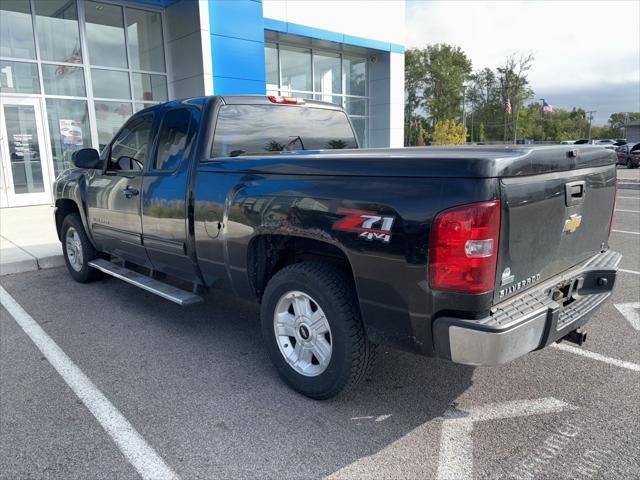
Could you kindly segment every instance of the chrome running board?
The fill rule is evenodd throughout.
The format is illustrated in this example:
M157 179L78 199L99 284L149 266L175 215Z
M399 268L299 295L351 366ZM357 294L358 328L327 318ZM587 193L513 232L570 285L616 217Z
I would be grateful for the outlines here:
M148 291L182 306L188 306L204 302L203 298L193 293L178 288L108 261L104 259L97 259L89 262L89 266L97 269L109 275Z

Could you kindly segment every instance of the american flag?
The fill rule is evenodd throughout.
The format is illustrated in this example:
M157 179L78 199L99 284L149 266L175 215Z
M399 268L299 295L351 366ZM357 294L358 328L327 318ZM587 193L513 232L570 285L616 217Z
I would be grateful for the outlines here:
M542 108L543 112L549 113L553 112L553 106L550 105L545 99L541 99L543 103Z
M507 98L505 104L505 111L507 114L511 114L512 112L512 108L511 103L509 98Z

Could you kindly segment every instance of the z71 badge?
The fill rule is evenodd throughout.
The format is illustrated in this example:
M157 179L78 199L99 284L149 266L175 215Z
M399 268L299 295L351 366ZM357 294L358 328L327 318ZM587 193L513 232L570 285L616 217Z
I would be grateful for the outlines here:
M395 218L391 216L379 216L376 212L351 210L347 209L339 209L337 213L341 215L347 215L338 221L333 225L334 229L343 231L360 232L359 237L371 241L378 240L388 244L391 239L391 231Z

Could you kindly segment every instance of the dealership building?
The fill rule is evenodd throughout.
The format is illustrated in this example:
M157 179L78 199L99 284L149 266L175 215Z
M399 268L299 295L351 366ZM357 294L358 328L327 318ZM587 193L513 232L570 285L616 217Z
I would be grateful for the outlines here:
M280 94L341 104L349 115L362 147L401 146L403 141L405 5L403 1L293 0L132 0L124 2L105 0L1 0L0 5L0 152L1 156L0 207L10 207L51 203L51 187L56 175L70 166L73 151L85 147L103 148L131 114L150 105L172 99L206 95L251 94Z

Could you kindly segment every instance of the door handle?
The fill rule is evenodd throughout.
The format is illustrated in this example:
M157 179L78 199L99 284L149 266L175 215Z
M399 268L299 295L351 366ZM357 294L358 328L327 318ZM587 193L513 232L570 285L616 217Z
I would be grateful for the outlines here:
M565 202L566 206L571 206L583 203L586 192L586 181L578 181L565 184Z
M121 191L125 194L126 199L127 198L133 198L131 197L136 196L140 193L139 192L138 190L131 187L132 186L127 186L126 188Z

